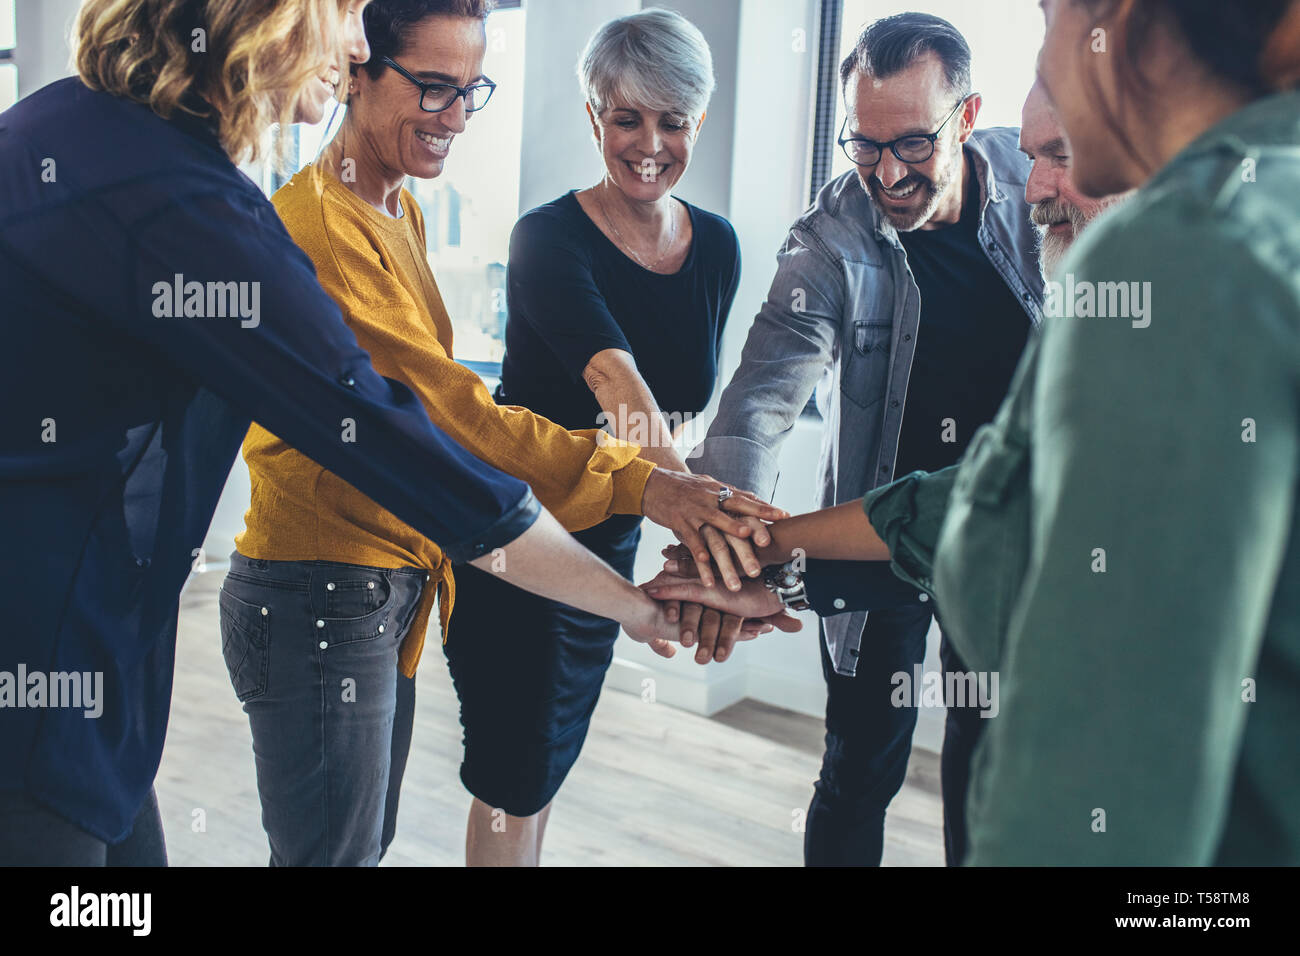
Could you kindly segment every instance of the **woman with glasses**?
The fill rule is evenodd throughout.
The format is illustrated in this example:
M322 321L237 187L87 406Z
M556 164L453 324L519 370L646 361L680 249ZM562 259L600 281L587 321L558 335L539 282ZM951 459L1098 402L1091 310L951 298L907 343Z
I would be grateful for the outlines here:
M728 221L673 196L693 156L714 82L710 50L699 30L675 12L651 9L607 23L590 40L578 66L588 119L605 168L601 181L533 209L520 218L512 234L507 278L509 315L498 402L526 407L569 428L604 427L613 435L645 445L642 456L677 474L687 469L673 442L688 419L706 406L715 385L719 343L740 275L739 248ZM552 799L579 755L612 655L619 626L561 603L538 600L484 573L461 576L463 610L445 650L458 691L466 739L461 778L474 797L468 823L467 852L470 864L537 864ZM638 515L615 515L576 537L630 579L641 533ZM503 833L494 824L501 809L507 816ZM728 544L716 537L725 560Z
M234 688L251 722L262 811L274 864L375 865L394 836L398 795L411 739L416 669L435 602L446 635L456 589L446 549L266 428L254 425L243 444L252 482L251 501L225 583L221 617L224 655ZM719 507L719 483L658 468L634 444L607 440L593 428L573 433L527 410L497 406L475 373L453 360L452 325L426 258L424 220L403 180L438 176L471 115L489 104L494 85L483 74L488 4L482 0L375 0L364 13L371 60L353 68L347 114L319 162L302 170L273 197L288 232L315 264L317 275L380 373L411 388L435 423L478 458L526 481L569 530L586 529L613 514L647 516L689 538L706 522L733 533L746 527ZM377 451L385 437L345 418L319 423L363 456ZM750 497L737 494L736 514L780 515ZM283 634L265 654L263 624L268 612ZM505 657L510 647L491 648L502 634L467 634ZM499 553L490 573L506 571L506 555Z

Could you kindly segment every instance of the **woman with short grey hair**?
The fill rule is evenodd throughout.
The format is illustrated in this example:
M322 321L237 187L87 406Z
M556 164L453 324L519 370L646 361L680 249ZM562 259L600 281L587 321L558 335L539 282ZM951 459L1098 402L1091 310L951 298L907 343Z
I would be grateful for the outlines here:
M572 191L523 215L512 233L508 270L508 322L498 402L526 407L568 428L601 428L642 445L642 456L664 468L687 472L668 421L681 423L704 409L715 387L719 343L739 279L739 247L729 222L672 196L691 159L714 85L710 50L700 31L678 13L651 9L605 23L592 37L579 61L579 79L605 175L594 187ZM536 864L550 804L582 747L619 631L619 624L518 590L491 574L471 570L459 577L458 632L445 647L462 706L466 748L461 778L475 797L466 847L470 864ZM574 536L630 580L640 534L640 517L616 515ZM741 620L711 618L699 626L738 633ZM760 525L753 538L759 546L769 539ZM723 577L740 586L731 563ZM726 556L727 543L718 535L713 541ZM496 810L511 816L503 828Z

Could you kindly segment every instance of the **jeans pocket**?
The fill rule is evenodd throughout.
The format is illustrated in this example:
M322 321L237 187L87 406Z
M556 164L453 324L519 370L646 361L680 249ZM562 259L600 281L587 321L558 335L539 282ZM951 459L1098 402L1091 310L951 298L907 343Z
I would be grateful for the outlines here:
M380 569L357 567L331 567L326 573L324 618L329 619L345 620L362 618L384 608L391 598L391 585L387 573Z
M269 612L265 607L247 602L236 597L223 587L219 593L220 630L222 635L222 652L237 699L242 703L266 693L269 664Z
M400 586L394 581L395 570L356 566L329 569L324 589L325 612L316 621L317 634L330 646L374 640L384 635L398 636L395 626L404 608Z

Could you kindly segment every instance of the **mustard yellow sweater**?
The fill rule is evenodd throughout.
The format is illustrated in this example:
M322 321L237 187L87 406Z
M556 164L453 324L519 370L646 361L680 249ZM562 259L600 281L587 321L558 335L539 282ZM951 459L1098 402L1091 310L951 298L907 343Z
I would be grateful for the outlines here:
M273 201L292 239L313 259L321 285L334 299L378 373L407 385L422 401L432 421L480 459L529 483L542 504L571 532L593 526L612 514L640 514L644 487L654 465L638 457L639 446L618 441L595 429L572 432L523 408L497 405L477 375L452 358L452 325L427 262L423 216L409 191L401 191L402 219L385 216L358 198L332 175L309 165L274 195ZM242 447L252 480L251 504L235 542L239 553L254 559L295 561L320 560L387 568L420 567L431 575L419 608L398 658L404 675L413 676L421 653L435 595L439 594L444 637L454 598L454 578L441 548L333 474L254 423Z

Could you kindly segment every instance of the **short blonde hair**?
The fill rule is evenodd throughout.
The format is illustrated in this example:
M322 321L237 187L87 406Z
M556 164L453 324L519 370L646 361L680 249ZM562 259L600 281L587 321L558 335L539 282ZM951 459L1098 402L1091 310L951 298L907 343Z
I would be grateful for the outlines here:
M258 3L241 0L85 0L79 11L73 35L76 67L86 86L148 105L157 114L168 119L178 110L196 115L210 115L224 149L235 163L258 158L269 127L276 122L288 127L302 90L327 62L348 63L342 51L341 16L349 0L274 0ZM203 50L193 49L202 38Z

